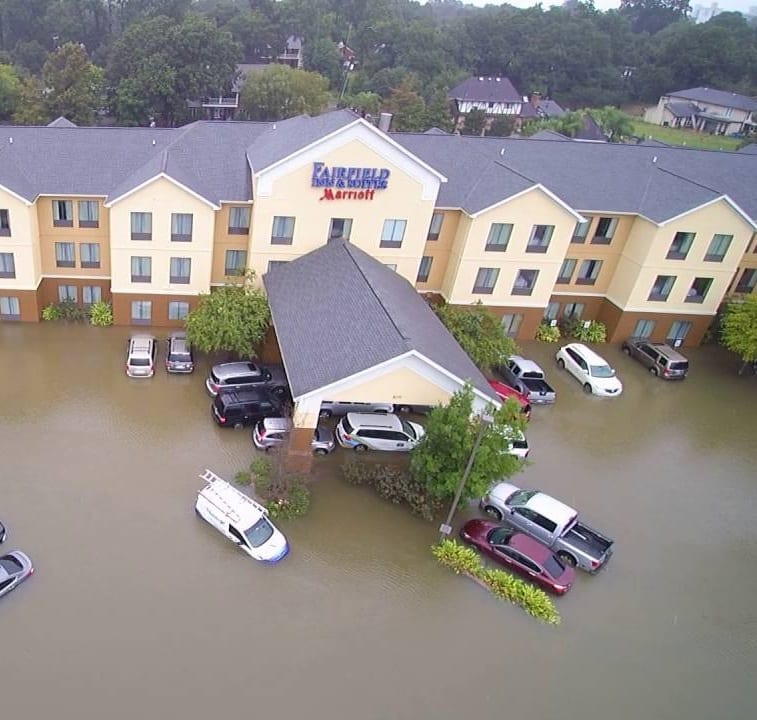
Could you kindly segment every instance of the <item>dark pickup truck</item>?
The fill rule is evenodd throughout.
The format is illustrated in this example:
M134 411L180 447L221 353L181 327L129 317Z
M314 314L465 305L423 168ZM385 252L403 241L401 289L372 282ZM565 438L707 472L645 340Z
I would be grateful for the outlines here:
M506 384L512 387L527 397L528 401L532 404L550 404L555 402L556 394L552 387L546 382L544 374L540 366L535 362L514 354L503 363L494 367L494 372L500 376Z

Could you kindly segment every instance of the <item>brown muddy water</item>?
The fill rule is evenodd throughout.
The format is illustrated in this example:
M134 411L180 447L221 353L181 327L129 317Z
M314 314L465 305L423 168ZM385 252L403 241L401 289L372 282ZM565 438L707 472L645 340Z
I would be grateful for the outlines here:
M17 325L0 323L0 517L10 530L5 549L22 548L35 560L36 575L0 602L0 717L14 720L261 717L347 718L361 720L522 717L532 719L699 720L755 718L757 699L757 442L757 377L737 378L735 360L716 347L691 350L692 376L680 384L657 381L613 347L600 349L618 369L626 390L620 399L587 398L577 383L555 368L552 346L527 344L523 351L542 362L559 395L556 406L536 409L528 432L532 462L514 482L543 489L579 508L587 521L616 539L616 553L598 577L579 576L571 594L556 601L564 622L557 628L546 627L437 565L428 552L437 529L341 480L337 467L347 456L343 450L316 462L312 512L299 522L281 523L293 550L278 567L257 565L197 518L192 509L200 473L206 466L229 479L253 458L249 432L218 429L211 421L202 360L193 377L167 376L161 366L152 380L128 380L123 373L126 328L99 329L73 325Z

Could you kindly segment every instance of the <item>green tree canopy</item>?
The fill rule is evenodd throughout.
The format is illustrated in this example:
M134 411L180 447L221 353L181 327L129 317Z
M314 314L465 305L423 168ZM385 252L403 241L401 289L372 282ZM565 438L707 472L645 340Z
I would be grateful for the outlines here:
M472 451L480 426L479 419L473 415L473 389L468 385L452 396L448 405L434 408L430 413L425 424L426 435L410 455L410 469L414 477L425 485L429 492L437 498L445 499L453 497ZM494 482L509 477L522 468L522 461L507 453L508 439L515 439L524 428L524 421L516 403L510 399L498 410L490 409L494 422L484 428L480 443L465 487L461 496L463 500L482 496Z
M197 308L189 313L186 319L187 337L191 344L199 350L206 353L223 352L231 352L242 358L254 356L255 349L263 339L270 323L270 311L264 291L253 286L254 274L251 270L246 276L243 283L233 284L229 283L216 289L209 294L201 294Z
M21 96L21 84L19 78L14 69L11 65L3 64L0 67L0 120L7 120L15 111Z
M479 302L470 307L462 307L445 304L438 305L433 308L440 319L477 366L484 368L488 368L499 363L502 359L515 353L516 349L514 341L507 336L497 316Z
M610 142L620 143L633 134L633 122L631 117L614 107L610 106L606 106L601 108L587 109L583 111L591 116L595 121L602 131L608 138Z
M465 135L482 136L486 125L486 115L484 111L475 107L465 115L464 124L461 132Z
M384 110L393 114L392 129L396 131L420 131L426 129L426 106L422 96L415 90L412 78L406 77L398 86L392 89L387 100L384 105Z
M721 341L725 347L738 355L743 362L742 371L749 364L757 361L757 293L753 292L741 299L731 301L727 304L722 318L721 329Z
M241 106L247 118L253 120L271 121L289 118L305 113L315 115L323 111L328 103L328 80L317 73L291 68L285 65L271 64L264 71L247 74L241 92Z

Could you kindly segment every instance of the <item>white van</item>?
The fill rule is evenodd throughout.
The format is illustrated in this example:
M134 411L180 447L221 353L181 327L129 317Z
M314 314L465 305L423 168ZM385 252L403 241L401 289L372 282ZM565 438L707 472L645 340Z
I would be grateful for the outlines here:
M285 536L269 521L267 509L209 470L199 476L208 483L198 494L195 509L198 515L228 538L237 544L242 550L255 559L272 563L279 561L287 555L289 549Z
M344 448L352 448L359 453L368 449L390 451L410 451L418 444L425 434L425 430L421 425L399 418L396 414L382 413L349 413L336 425L336 433L338 441Z

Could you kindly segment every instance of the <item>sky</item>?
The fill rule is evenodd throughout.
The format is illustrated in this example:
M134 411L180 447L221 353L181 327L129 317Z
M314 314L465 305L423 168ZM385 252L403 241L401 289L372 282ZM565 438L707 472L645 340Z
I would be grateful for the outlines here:
M724 11L737 11L746 12L753 7L757 7L757 0L715 0L719 8ZM605 10L618 8L620 4L620 0L594 0L595 7L600 10ZM522 8L530 7L536 4L535 0L508 0L507 4ZM462 0L467 4L482 6L489 4L496 5L505 4L496 0ZM690 4L692 8L697 6L708 7L712 4L712 0L690 0ZM544 0L541 4L545 7L562 4L562 0Z

